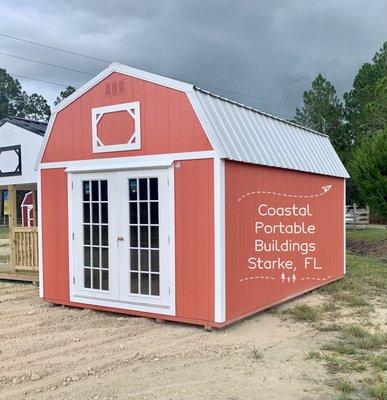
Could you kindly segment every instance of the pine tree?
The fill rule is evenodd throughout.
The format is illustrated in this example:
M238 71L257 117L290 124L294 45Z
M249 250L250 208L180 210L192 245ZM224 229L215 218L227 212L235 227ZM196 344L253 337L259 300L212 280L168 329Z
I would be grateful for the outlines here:
M5 70L0 68L0 119L1 119L7 116L14 116L43 121L47 121L50 115L50 108L45 98L44 97L35 93L28 95L22 88L18 80L13 78Z
M344 161L346 161L348 154L348 149L349 145L344 124L344 111L343 106L337 96L334 86L319 73L312 83L311 89L303 93L303 105L301 109L296 108L296 115L293 120L294 122L322 133L328 135L334 147Z
M356 144L361 142L364 137L371 135L376 131L383 129L387 118L385 110L387 106L386 90L387 68L387 42L385 42L380 50L374 56L371 63L365 63L360 69L354 80L353 89L344 95L346 120L348 121L349 133L353 142Z
M76 89L72 86L67 86L65 90L61 91L59 97L58 95L55 101L54 100L54 105L57 105L63 100L69 96L73 93L74 93Z

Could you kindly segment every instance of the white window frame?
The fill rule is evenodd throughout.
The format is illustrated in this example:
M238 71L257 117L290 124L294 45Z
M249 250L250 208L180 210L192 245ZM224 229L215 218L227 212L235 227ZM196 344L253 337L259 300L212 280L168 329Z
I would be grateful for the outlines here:
M141 147L141 138L140 115L140 101L135 101L137 102L124 103L102 107L92 108L92 137L93 153L99 153L133 150L139 150ZM127 143L109 145L105 145L98 136L98 124L104 115L110 113L119 112L122 111L126 111L134 121L134 131L131 135Z

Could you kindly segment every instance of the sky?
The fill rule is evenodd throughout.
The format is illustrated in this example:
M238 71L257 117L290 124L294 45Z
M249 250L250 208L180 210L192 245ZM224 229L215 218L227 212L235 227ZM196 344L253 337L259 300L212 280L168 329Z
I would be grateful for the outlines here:
M301 106L303 91L309 89L312 81L319 72L334 85L339 96L351 89L354 77L362 64L369 61L387 38L387 0L272 0L200 0L82 0L50 1L0 0L0 68L5 68L10 74L79 87L105 68L111 62L120 62L131 66L191 83L218 94L281 117L292 118L296 106ZM24 89L29 93L35 92L43 95L51 105L64 86L18 77ZM48 46L80 54L76 55L40 45ZM40 63L54 64L60 68Z

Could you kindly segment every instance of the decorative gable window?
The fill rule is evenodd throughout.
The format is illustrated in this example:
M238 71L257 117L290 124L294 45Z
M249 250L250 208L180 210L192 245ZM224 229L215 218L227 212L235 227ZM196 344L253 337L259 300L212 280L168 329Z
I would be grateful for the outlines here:
M96 153L120 151L133 150L137 150L141 148L140 115L140 102L135 102L127 103L95 108L92 109L92 132L93 152Z
M22 174L22 166L21 149L21 145L14 145L12 146L0 147L0 177L17 176Z

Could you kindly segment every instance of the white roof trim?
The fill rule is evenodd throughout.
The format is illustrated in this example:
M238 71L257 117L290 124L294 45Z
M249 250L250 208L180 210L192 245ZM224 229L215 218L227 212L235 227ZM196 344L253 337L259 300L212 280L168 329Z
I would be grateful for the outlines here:
M50 117L46 131L46 133L42 141L40 149L37 158L35 166L35 170L38 170L40 164L50 135L56 118L56 113L52 113Z
M150 82L180 91L187 92L193 90L193 85L152 73L133 68L119 63L112 63L104 70L82 86L67 98L60 102L57 106L53 108L52 113L56 113L63 109L93 87L110 75L115 72L119 73Z

